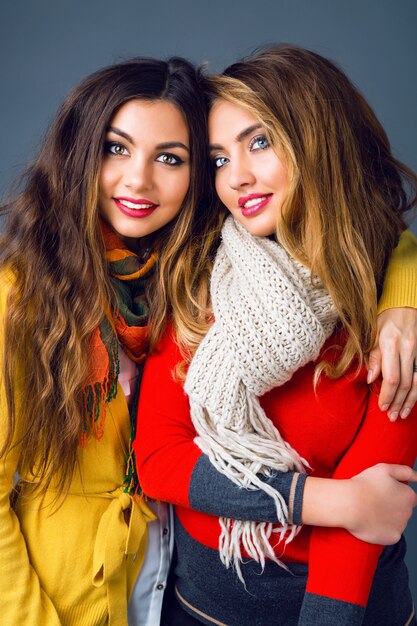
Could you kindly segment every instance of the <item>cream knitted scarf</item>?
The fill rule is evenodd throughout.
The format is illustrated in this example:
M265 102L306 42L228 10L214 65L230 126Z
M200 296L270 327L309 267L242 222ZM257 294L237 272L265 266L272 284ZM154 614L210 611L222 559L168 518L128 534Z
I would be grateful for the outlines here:
M224 224L221 244L214 263L211 286L211 295L215 322L198 348L189 368L184 388L189 397L192 420L198 435L195 441L216 468L239 486L249 489L263 489L275 502L279 530L271 524L220 518L221 532L219 550L222 561L227 567L232 563L241 579L241 544L252 558L264 565L266 556L282 565L275 555L270 541L273 532L279 532L281 538L290 530L286 542L291 541L299 528L289 527L287 506L281 494L259 478L277 471L304 471L308 464L282 437L261 407L257 397L288 381L298 368L317 358L325 340L332 333L337 317L335 308L329 295L317 279L312 282L310 271L291 258L279 244L266 238L254 237L230 216Z

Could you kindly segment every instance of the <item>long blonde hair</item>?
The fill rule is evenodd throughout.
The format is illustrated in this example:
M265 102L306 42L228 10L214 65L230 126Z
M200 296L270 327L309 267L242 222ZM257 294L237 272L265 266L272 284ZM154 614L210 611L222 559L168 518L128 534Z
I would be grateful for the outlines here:
M369 105L343 72L328 60L313 52L290 45L279 45L271 47L226 69L222 76L207 78L206 89L210 102L222 98L245 108L252 112L266 128L273 146L285 161L289 172L290 186L277 230L277 238L292 256L307 266L322 279L335 303L342 323L348 332L348 340L340 359L333 367L325 363L320 367L333 376L341 376L356 356L360 365L373 346L376 334L376 307L388 258L404 228L403 213L416 205L417 176L412 171L393 157L386 134Z

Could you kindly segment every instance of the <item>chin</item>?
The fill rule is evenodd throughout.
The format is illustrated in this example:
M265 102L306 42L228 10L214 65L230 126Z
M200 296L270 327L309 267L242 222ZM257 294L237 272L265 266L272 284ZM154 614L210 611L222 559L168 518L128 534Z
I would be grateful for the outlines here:
M275 235L275 229L268 228L260 226L252 225L254 226L250 225L249 226L245 224L245 227L252 236L261 237L269 237L273 235Z

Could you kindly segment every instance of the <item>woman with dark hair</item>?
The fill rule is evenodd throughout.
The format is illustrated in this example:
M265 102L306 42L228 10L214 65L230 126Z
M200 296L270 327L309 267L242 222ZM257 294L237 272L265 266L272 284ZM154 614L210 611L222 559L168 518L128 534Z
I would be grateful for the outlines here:
M392 156L386 134L363 97L337 67L316 53L286 45L273 47L227 69L222 76L208 79L210 149L219 201L216 211L225 217L221 242L212 270L210 294L189 308L191 324L175 316L156 352L147 359L139 405L137 438L134 444L142 488L146 494L175 504L176 567L174 572L175 598L169 599L163 624L291 625L402 626L416 623L404 561L405 545L400 536L417 501L416 493L400 481L417 480L417 474L411 467L417 454L417 409L406 419L390 422L379 408L377 392L367 384L366 360L375 342L377 303L387 262L404 228L403 213L416 205L417 176ZM417 384L416 363L408 363L414 391ZM415 267L408 274L409 291L415 294ZM412 235L404 235L402 246L412 249Z
M0 423L1 432L0 469L0 613L2 622L27 626L125 624L157 625L169 559L169 508L158 502L144 502L137 482L130 442L135 437L135 410L144 358L149 346L155 346L171 313L191 339L203 321L193 322L194 306L206 311L210 268L223 216L212 208L206 142L205 103L199 89L198 75L188 62L175 58L167 62L145 59L135 59L100 70L83 81L64 102L33 165L29 168L22 192L11 207L10 225L1 246L0 301L3 322L1 338L3 358ZM20 481L12 485L16 470Z
M168 508L160 503L147 504L140 495L131 451L141 371L149 344L155 342L171 309L193 289L196 275L202 288L200 254L207 257L220 218L209 211L205 108L192 64L174 57L169 62L138 58L99 70L80 83L63 103L36 159L27 172L23 190L12 206L7 232L2 239L0 285L3 368L1 377L0 540L0 611L2 624L29 626L123 624L130 624L158 624L164 578L169 564ZM172 298L170 276L175 276L176 295ZM147 532L148 525L150 542L144 568ZM178 264L180 250L187 261ZM20 479L12 485L17 471Z

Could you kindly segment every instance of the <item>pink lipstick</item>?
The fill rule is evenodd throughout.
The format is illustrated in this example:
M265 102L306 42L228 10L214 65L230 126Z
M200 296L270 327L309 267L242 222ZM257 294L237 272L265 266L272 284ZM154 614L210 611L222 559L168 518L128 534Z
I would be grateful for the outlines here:
M250 217L258 214L269 202L274 194L265 194L253 193L246 196L238 198L238 203L242 213L246 217Z

